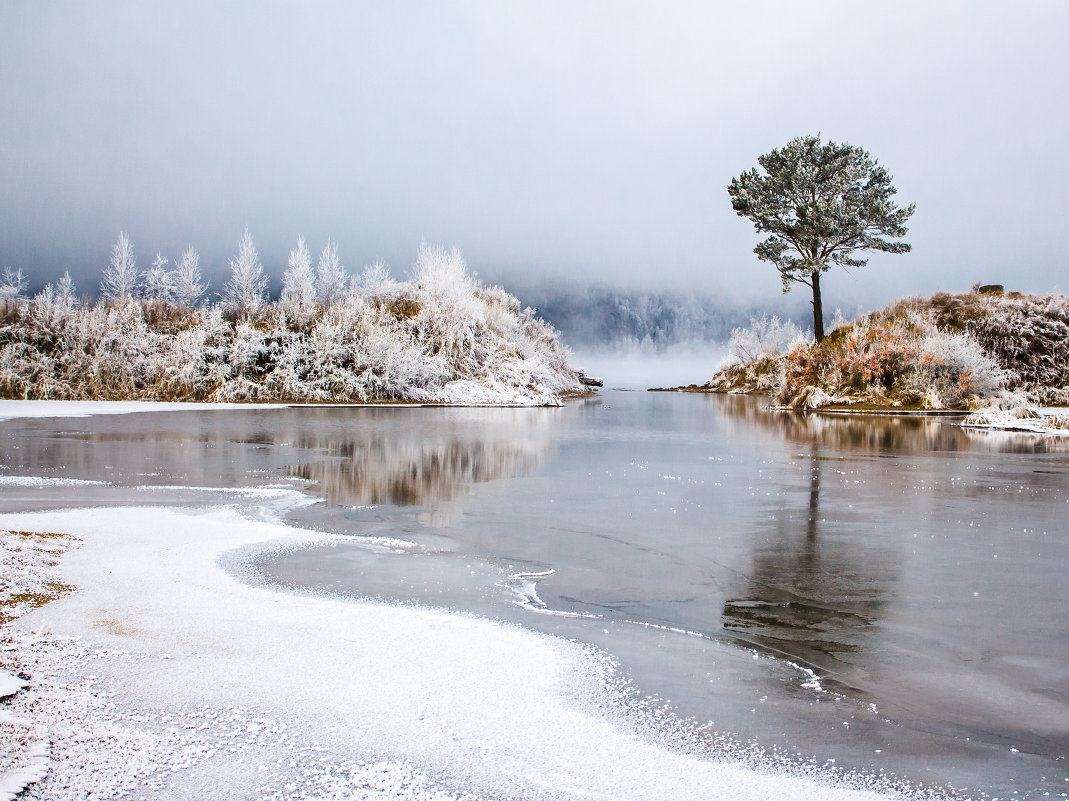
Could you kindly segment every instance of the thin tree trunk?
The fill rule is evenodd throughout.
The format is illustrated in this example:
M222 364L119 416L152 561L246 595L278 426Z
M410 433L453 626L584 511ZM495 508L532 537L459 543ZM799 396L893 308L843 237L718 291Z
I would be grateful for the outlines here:
M820 287L820 272L812 272L812 282L813 298L812 303L813 307L815 339L818 344L825 338Z

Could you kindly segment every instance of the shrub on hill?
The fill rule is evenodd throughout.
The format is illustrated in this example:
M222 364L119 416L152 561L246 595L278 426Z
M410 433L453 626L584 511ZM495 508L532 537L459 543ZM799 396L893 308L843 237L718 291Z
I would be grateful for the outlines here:
M1062 295L984 294L974 292L954 295L942 293L928 299L909 298L834 329L821 343L797 344L787 352L770 351L727 365L705 387L721 391L769 391L780 404L810 409L837 403L869 403L881 406L924 408L976 408L997 399L1007 402L1062 403L1069 401L1069 299Z
M365 281L354 280L345 292L309 305L284 302L192 308L161 300L103 299L92 306L60 301L52 288L31 299L7 303L0 317L0 397L17 398L323 402L361 402L387 400L457 403L557 404L561 393L582 389L557 332L501 288L483 286L469 276L459 252L427 247L421 249L412 282L393 282L377 264Z

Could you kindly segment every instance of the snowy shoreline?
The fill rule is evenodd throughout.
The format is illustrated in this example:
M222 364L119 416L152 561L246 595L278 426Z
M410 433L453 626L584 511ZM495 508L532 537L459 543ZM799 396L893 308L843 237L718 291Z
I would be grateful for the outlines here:
M261 410L303 408L416 408L435 406L466 408L528 408L528 405L511 403L463 403L387 401L363 403L247 403L148 401L33 400L20 400L0 399L0 422L17 419L71 417L69 418L151 412L242 410Z
M337 537L273 523L282 507L307 501L297 493L281 493L248 510L257 520L228 507L194 510L125 508L0 515L0 529L74 534L80 542L63 556L56 575L78 589L3 627L31 672L30 687L1 706L51 742L48 774L23 797L57 799L120 794L136 786L140 798L203 798L207 786L219 797L280 798L590 798L875 799L889 796L839 783L820 770L783 772L783 766L756 767L735 754L687 754L618 703L608 656L583 645L492 621L440 610L296 595L246 583L218 565L223 554L328 544Z
M1069 436L1069 409L1058 407L1039 409L1032 407L1021 407L1016 409L984 409L968 415L962 423L963 427L968 428L1022 432L1050 436Z

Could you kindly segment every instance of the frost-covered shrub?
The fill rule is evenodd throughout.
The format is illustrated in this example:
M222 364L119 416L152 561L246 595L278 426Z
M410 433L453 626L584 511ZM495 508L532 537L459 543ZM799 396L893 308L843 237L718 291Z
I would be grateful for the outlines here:
M208 282L202 279L199 264L199 252L191 246L184 251L175 268L170 275L170 283L172 288L174 301L181 307L188 309L194 308L200 304L208 288Z
M933 392L935 397L928 397L926 405L945 407L957 407L967 404L970 398L994 397L1007 383L1007 374L972 336L938 331L925 337L917 343L914 358L915 367L908 379L911 391L918 394Z
M315 313L317 296L315 276L311 263L311 255L307 248L303 237L299 236L296 247L290 252L287 268L283 277L283 285L280 300L280 305L284 313L299 326L305 326Z
M355 293L365 297L372 297L387 298L392 296L399 284L391 276L388 267L379 260L364 269L362 273L351 282L351 288Z
M113 246L109 266L105 269L100 286L103 298L121 304L136 297L140 280L140 274L136 267L136 262L131 241L125 232L120 232L117 241Z
M765 352L762 326L738 333L732 342L741 361L727 365L705 386L722 391L770 391L781 404L808 407L817 387L822 391L821 402L833 397L839 402L934 408L974 408L993 403L1015 407L1027 402L1059 404L1069 403L1069 300L1062 296L943 294L928 299L908 298L848 324L840 324L820 344L798 344L785 355Z
M788 352L797 345L812 341L812 332L803 329L790 320L782 320L777 314L760 317L751 317L748 328L734 328L729 342L729 352L732 358L739 362L749 362L767 354L775 355Z
M327 305L331 304L346 293L349 282L349 277L346 268L340 263L336 243L329 239L322 252L317 266L316 277L316 287L320 301Z
M5 266L0 273L0 309L17 306L25 299L25 274L21 268L15 269Z
M267 281L249 230L247 227L239 240L239 247L237 255L229 260L231 271L231 277L224 287L222 297L225 306L242 314L254 312L264 303Z
M415 282L396 282L376 266L365 272L355 287L325 306L316 304L295 320L303 301L290 295L282 302L240 309L236 294L227 313L219 304L195 309L160 301L103 301L91 307L66 306L51 287L0 323L0 393L7 397L57 398L321 401L345 402L390 399L462 403L557 403L559 394L580 389L577 373L567 365L569 354L555 330L499 287L484 288L469 277L458 252L424 247L414 271ZM249 239L240 259L259 266Z

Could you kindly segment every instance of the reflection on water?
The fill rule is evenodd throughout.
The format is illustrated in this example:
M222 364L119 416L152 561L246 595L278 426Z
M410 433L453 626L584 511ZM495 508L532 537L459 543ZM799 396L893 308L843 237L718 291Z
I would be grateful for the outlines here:
M822 476L826 467L818 449L813 449L809 460L809 485L804 507L789 497L776 519L770 539L754 551L752 568L745 574L745 588L724 600L722 627L746 643L828 670L845 655L863 648L898 572L894 554L857 540L839 537L830 542L821 534L824 526L820 508Z
M10 436L0 437L0 461L9 475L63 476L106 481L124 487L184 483L195 486L228 487L260 483L266 478L291 476L315 483L312 489L331 505L413 505L436 507L459 497L470 484L521 476L535 469L549 453L548 427L555 410L450 408L350 410L312 407L260 411L139 414L70 421L30 420L4 424Z
M547 442L534 439L530 415L517 438L516 426L509 426L509 436L504 436L500 421L480 426L480 440L445 428L403 425L389 426L391 431L315 444L314 450L329 454L329 458L294 465L291 474L317 483L320 493L330 503L340 505L376 505L388 503L399 506L435 506L452 500L470 484L520 476L532 471L545 457L548 447Z
M829 451L846 450L882 451L895 453L936 451L941 452L980 451L994 453L1039 454L1069 452L1069 437L1055 437L963 428L956 424L960 418L943 416L863 414L846 414L826 412L773 411L766 400L746 396L709 394L702 397L721 414L738 424L737 431L750 427L778 433L791 442L823 448Z

